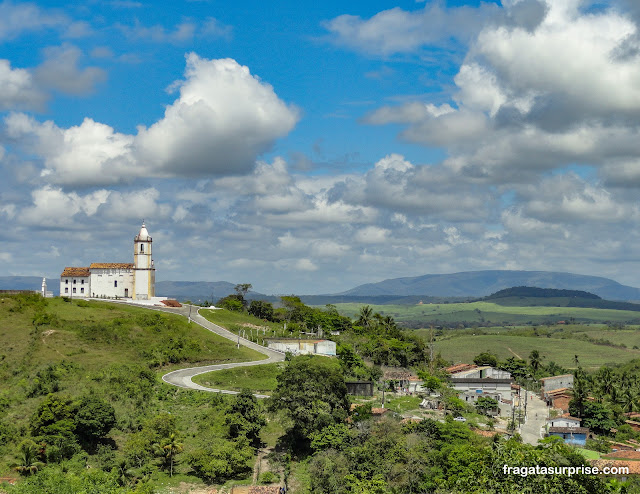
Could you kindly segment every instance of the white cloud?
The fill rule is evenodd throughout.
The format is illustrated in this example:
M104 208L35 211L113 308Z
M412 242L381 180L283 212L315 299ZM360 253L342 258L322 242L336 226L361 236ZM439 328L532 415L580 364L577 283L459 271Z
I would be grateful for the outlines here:
M297 260L294 265L294 269L301 271L314 271L318 270L318 266L314 264L311 260L306 258L302 258L302 259Z
M405 11L398 7L380 12L368 19L352 15L342 15L324 23L324 27L331 33L331 40L337 44L344 45L366 53L386 56L391 54L412 52L426 45L449 43L452 38L465 41L471 38L481 27L488 17L497 14L498 9L494 4L484 3L478 8L467 7L442 8L440 2L427 3L423 10L415 11Z
M7 133L26 150L35 150L43 158L47 180L53 183L84 185L117 183L142 176L201 176L248 173L254 166L256 157L269 149L276 139L285 135L293 128L298 119L298 111L281 101L270 86L251 74L248 68L239 65L232 59L205 60L192 53L187 56L186 79L175 84L180 93L179 98L166 109L164 117L149 128L140 126L136 136L118 133L110 126L96 122L88 118L80 125L66 129L59 128L52 122L39 123L23 114L12 114L5 119Z
M368 226L357 231L353 238L358 242L364 244L377 244L382 243L386 241L390 232L386 229L375 226Z
M40 90L34 82L31 72L24 69L12 69L9 60L0 59L0 110L37 109L42 109L47 98L46 94Z
M49 28L60 28L66 26L70 22L67 16L51 10L45 10L32 3L15 3L9 0L5 0L0 5L0 40L14 39L24 32L33 31L38 31Z
M111 192L104 190L99 190L82 196L74 192L66 194L62 189L46 186L31 193L33 205L24 209L20 214L20 220L29 225L35 225L47 228L55 228L63 226L71 226L74 222L73 216L81 213L87 216L93 216L99 207L106 202Z

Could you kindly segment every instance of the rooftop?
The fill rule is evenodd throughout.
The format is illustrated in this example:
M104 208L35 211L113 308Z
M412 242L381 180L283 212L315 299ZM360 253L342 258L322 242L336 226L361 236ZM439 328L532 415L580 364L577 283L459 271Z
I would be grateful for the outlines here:
M573 374L563 374L565 375L560 375L547 377L545 378L541 378L540 381L544 381L543 382L550 379L554 379L564 377L573 377Z
M86 277L90 276L90 271L88 267L65 267L60 277Z
M132 263L92 263L89 268L92 269L132 269L135 265Z

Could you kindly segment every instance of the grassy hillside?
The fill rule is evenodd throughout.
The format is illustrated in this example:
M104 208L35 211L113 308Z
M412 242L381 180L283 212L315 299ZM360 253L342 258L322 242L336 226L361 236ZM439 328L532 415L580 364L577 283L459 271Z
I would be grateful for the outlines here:
M285 362L245 367L240 367L233 369L227 369L207 373L196 376L193 381L202 385L218 389L237 391L247 388L259 393L263 393L268 394L275 390L277 385L276 377L282 370L286 364Z
M513 306L503 305L491 302L474 302L468 303L397 305L371 305L372 311L391 316L399 322L403 322L415 327L427 327L431 324L438 325L456 324L461 322L472 323L480 323L492 325L515 324L540 324L565 320L572 320L584 322L640 322L640 316L638 312L622 310L574 307L534 306ZM342 314L355 318L363 304L348 303L335 305Z
M81 474L89 466L96 472L110 472L120 464L125 465L127 482L138 480L153 482L155 486L176 485L181 481L203 485L202 481L194 475L186 461L176 463L176 475L172 478L149 453L152 441L163 439L159 434L173 430L185 449L179 457L184 458L216 442L220 443L219 452L235 446L226 446L225 413L230 399L219 395L178 389L161 382L159 376L172 368L214 363L257 360L265 356L246 348L237 349L234 343L186 321L184 317L118 304L77 300L66 302L62 298L44 299L38 296L5 296L0 298L0 465L0 476L17 476L9 466L16 459L21 441L32 436L37 442L42 440L34 425L38 409L53 399L72 408L85 397L94 397L113 406L117 423L104 439L89 446L81 444L68 431L64 433L65 422L55 422L58 429L49 431L46 454L55 475Z
M552 360L564 368L574 368L574 356L578 355L582 366L588 369L595 369L606 364L616 364L640 357L640 350L629 348L621 348L595 344L590 342L572 338L563 339L529 336L512 336L504 333L491 335L467 335L436 340L433 351L441 353L444 358L455 363L464 362L472 362L474 357L485 350L495 354L502 360L512 357L527 359L532 350L538 350L544 358L544 364Z

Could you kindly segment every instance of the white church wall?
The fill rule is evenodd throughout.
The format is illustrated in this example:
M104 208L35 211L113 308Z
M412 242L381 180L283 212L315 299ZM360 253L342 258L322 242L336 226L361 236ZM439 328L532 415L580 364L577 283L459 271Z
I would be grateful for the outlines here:
M133 289L133 269L118 268L112 269L107 269L91 268L91 292L93 297L123 298L128 297L132 297Z

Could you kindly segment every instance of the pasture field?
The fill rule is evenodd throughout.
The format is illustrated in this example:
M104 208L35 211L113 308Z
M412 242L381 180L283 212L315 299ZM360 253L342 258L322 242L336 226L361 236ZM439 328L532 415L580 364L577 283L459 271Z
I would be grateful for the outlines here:
M201 385L218 389L237 391L247 388L257 393L268 394L272 392L276 389L277 383L276 377L282 370L286 364L285 362L260 365L215 371L195 376L192 380Z
M585 369L596 369L605 364L618 364L640 357L640 350L629 348L622 348L596 344L569 337L563 339L543 337L510 335L502 333L500 334L465 334L460 336L443 339L437 339L434 343L434 351L441 353L442 357L455 363L472 362L474 357L480 353L486 351L496 354L499 360L503 360L512 357L521 358L527 360L532 350L538 350L544 358L543 363L553 361L568 369L575 368L574 356L578 355L580 363Z
M373 311L386 316L391 316L399 322L423 323L426 327L430 324L451 324L464 321L470 323L492 323L496 325L509 324L539 324L564 320L572 320L584 322L640 322L640 312L622 310L570 307L534 306L509 306L488 302L468 302L466 303L399 305L369 305ZM356 303L336 304L338 311L342 314L352 318L357 318L360 308L368 304Z

